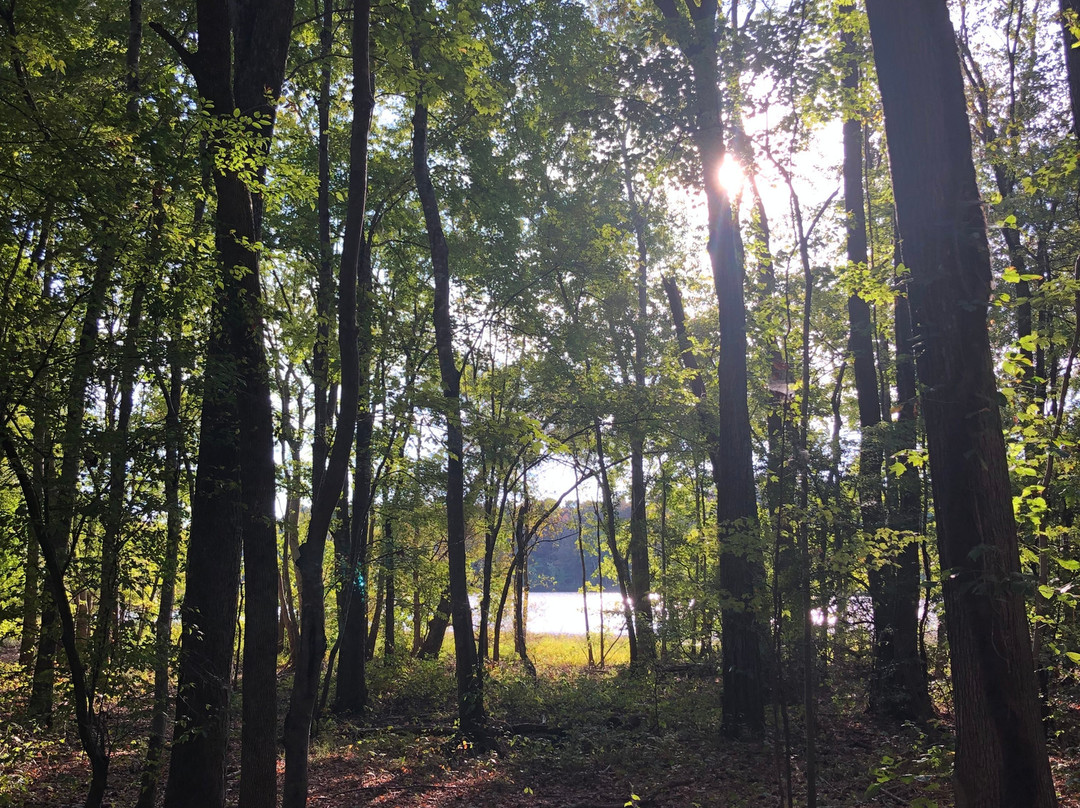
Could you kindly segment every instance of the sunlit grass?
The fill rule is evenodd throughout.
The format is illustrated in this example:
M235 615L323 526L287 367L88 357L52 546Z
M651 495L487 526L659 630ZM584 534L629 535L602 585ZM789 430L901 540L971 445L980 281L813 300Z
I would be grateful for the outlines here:
M527 635L527 646L530 657L536 666L565 667L584 667L588 665L588 645L584 636L578 635L531 634ZM622 665L629 663L629 647L625 636L617 638L605 638L604 666ZM594 664L600 665L600 653L599 638L595 635L592 640Z

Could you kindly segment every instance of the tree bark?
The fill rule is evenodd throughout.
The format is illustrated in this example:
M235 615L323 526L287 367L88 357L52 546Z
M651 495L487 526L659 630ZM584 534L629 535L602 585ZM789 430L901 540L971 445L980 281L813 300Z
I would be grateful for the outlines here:
M459 727L463 736L479 743L484 743L486 732L482 685L468 593L466 561L464 501L464 445L460 398L460 376L453 350L453 326L450 303L450 276L449 251L443 231L439 207L428 164L428 112L421 85L414 108L412 149L414 178L424 214L431 256L435 287L434 308L435 335L446 423L447 475L446 494L448 555L451 608L454 631ZM412 45L413 65L418 70L424 70L419 44L415 41ZM424 10L419 0L412 0L413 18L420 18Z
M631 487L630 541L628 550L631 572L630 589L635 615L635 631L639 661L648 663L656 659L656 645L651 599L651 572L649 562L647 527L646 488L644 469L644 429L641 423L635 422L630 425ZM632 324L634 339L633 369L634 375L634 392L638 402L637 410L642 413L648 410L646 384L648 301L647 283L648 255L646 223L637 198L633 175L625 142L622 146L624 181L637 250L635 285L637 296L637 312Z
M211 171L216 193L215 240L218 285L211 312L211 334L207 349L196 490L193 500L177 704L176 727L164 804L170 808L212 808L224 802L230 668L235 630L241 548L243 553L246 585L240 808L264 808L276 802L276 685L277 569L273 419L263 325L263 298L256 245L261 237L261 200L226 162ZM238 0L232 3L204 0L197 7L198 50L193 53L158 24L151 25L176 51L193 75L201 97L212 106L213 115L231 120L236 109L261 155L268 153L278 93L282 84L292 23L293 0ZM235 145L222 136L210 144L214 153L228 153Z
M707 201L709 229L708 249L717 299L721 350L718 362L719 402L715 450L722 462L714 466L720 551L721 635L723 662L722 730L728 737L761 736L764 731L764 679L761 662L762 633L754 601L763 577L748 402L746 319L743 286L743 267L736 246L735 225L727 192L721 183L719 174L725 151L720 99L720 78L717 67L716 4L685 2L688 18L681 15L675 0L655 0L691 69L694 83L692 101L697 128L692 136L701 161L702 179Z
M97 356L98 328L114 266L116 248L106 247L99 257L92 277L66 395L66 409L62 434L60 469L58 477L50 459L46 459L41 517L45 520L49 541L61 574L66 569L72 545L72 533L85 433L83 427L94 360ZM30 715L51 726L55 676L55 658L60 605L53 600L54 588L46 576L48 598L44 602L33 681L28 708ZM50 458L54 449L45 447Z
M169 706L169 667L178 560L183 524L180 495L183 436L180 408L182 403L183 373L180 350L181 325L178 319L174 321L167 349L170 373L166 402L164 491L166 516L166 550L162 565L158 614L155 624L153 709L144 764L140 779L140 791L136 808L153 808L157 791Z
M309 742L326 646L323 571L326 542L335 509L339 506L352 452L354 433L361 398L360 359L357 318L358 284L363 247L367 186L368 137L374 105L369 59L370 4L365 0L354 4L352 25L353 87L348 200L338 286L338 339L341 362L341 407L333 444L324 470L315 469L314 497L306 541L299 550L298 565L305 595L301 609L300 644L289 708L284 725L285 768L282 808L302 808L307 802ZM324 12L324 32L332 13L328 4ZM365 294L362 305L371 305Z
M59 618L61 639L70 671L78 733L83 749L91 764L91 781L84 804L86 808L101 808L106 787L109 767L108 736L100 715L95 711L93 695L86 680L86 671L76 643L75 625L70 602L63 581L63 569L48 531L48 527L30 475L21 461L10 435L5 432L2 438L2 448L22 490L31 528L36 537L45 563L46 579Z
M388 513L384 520L383 541L383 563L386 577L384 605L384 655L388 660L395 655L396 643L396 624L395 547L394 524L392 516Z
M608 545L616 571L616 576L622 601L631 661L633 663L638 661L638 649L633 610L629 591L630 581L630 573L627 563L618 546L616 532L617 523L615 509L605 456L600 420L594 417L594 435L597 451L598 477L602 495L605 531Z
M957 738L955 778L957 808L1057 805L1038 708L1037 689L1022 591L1016 584L1020 570L1010 484L986 321L991 277L987 237L971 153L971 140L955 39L946 4L940 0L868 0L868 13L884 110L899 228L905 261L911 272L909 291L914 333L923 347L917 361L930 460L949 643L951 650Z
M919 557L909 536L899 538L908 544L893 557L895 539L883 540L877 533L887 522L883 491L882 465L884 456L883 409L875 363L873 324L870 305L855 292L849 296L847 304L850 326L848 346L856 389L860 430L859 469L856 483L862 529L870 546L884 550L882 564L871 564L867 574L874 618L874 668L869 690L869 710L899 722L909 720L921 721L933 714L925 679L915 674L922 668L917 649ZM846 109L843 127L844 167L844 199L849 272L859 274L869 266L863 179L864 124L861 109ZM861 84L859 62L853 35L846 25L842 35L845 63L842 81L846 97L857 98ZM845 5L840 10L845 17L854 14L853 6ZM915 583L915 599L911 598L912 575Z

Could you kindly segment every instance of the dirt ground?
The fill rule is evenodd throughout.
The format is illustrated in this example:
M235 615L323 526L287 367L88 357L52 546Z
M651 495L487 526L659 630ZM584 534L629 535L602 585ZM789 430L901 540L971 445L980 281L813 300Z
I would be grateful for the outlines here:
M799 705L770 707L768 736L762 741L736 742L719 736L720 703L717 676L706 666L642 674L542 666L535 681L515 665L493 666L486 680L486 702L494 737L491 750L466 749L453 735L453 675L446 663L385 665L376 661L371 667L372 710L361 721L325 720L312 746L309 806L320 808L388 807L399 808L518 808L753 807L786 805L789 789L795 805L806 804L806 735ZM947 808L952 805L950 732L947 713L934 727L888 727L866 717L857 671L829 671L819 697L817 794L819 806L902 806ZM23 717L25 677L6 650L0 665L0 807L59 808L82 805L89 776L66 701L59 699L56 724L50 731L34 727ZM127 695L108 703L112 750L107 806L135 805L149 712L137 682ZM1054 774L1064 808L1080 808L1080 705L1061 698L1051 745ZM235 764L227 769L232 802L239 782ZM283 675L282 711L287 703L287 675Z

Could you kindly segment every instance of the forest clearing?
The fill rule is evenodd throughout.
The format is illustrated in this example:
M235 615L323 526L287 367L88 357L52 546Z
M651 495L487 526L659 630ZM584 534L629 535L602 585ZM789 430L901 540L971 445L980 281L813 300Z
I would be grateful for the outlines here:
M1079 808L1080 772L1080 0L0 0L0 774L0 807L303 808L310 806L908 806L912 808Z

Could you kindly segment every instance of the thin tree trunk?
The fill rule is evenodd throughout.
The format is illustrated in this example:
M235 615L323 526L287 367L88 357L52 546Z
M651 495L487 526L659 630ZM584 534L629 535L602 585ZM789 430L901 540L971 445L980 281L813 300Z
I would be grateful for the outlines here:
M44 509L41 515L45 521L49 540L61 575L67 566L72 540L76 500L83 445L85 441L84 419L94 360L97 354L98 328L114 263L114 248L106 248L95 266L67 390L59 476L49 470L50 461L46 459ZM52 601L54 587L46 578L49 596L43 610L38 649L28 709L29 714L51 726L54 695L56 635L59 604Z
M446 493L449 577L455 648L459 726L462 736L484 745L487 735L482 685L468 593L466 562L464 501L464 444L460 397L460 375L453 349L453 324L451 312L449 251L443 231L437 197L431 180L428 162L428 110L423 98L424 85L421 81L413 116L413 173L424 214L431 255L435 286L434 313L436 343L446 422L447 470ZM418 41L411 45L414 69L425 70ZM413 19L421 19L425 10L421 0L412 0Z
M109 488L102 523L101 576L97 612L89 664L90 692L95 691L98 679L108 664L111 643L116 639L110 636L117 611L121 544L121 530L123 524L128 462L130 455L128 444L130 424L134 401L134 380L140 363L138 344L146 283L140 278L132 292L126 329L119 386L119 410L112 439L113 445L110 454ZM155 242L162 223L160 210L155 222L155 234L151 237Z
M588 664L590 668L594 667L595 663L589 617L588 596L589 587L583 539L583 524L581 511L580 494L575 487L575 510L577 521L577 541L581 566L582 580L583 613L584 617L588 659Z
M631 490L630 541L628 550L631 572L629 584L635 612L635 636L639 661L648 663L656 660L656 646L651 599L651 575L648 549L643 424L635 420L631 425L630 453L631 457ZM634 339L633 371L635 395L643 408L647 393L646 383L648 302L647 283L648 255L646 225L637 198L633 175L624 138L621 144L625 186L637 248L636 274L637 312L632 324Z
M385 626L384 631L384 655L388 660L394 656L396 647L396 594L395 577L396 555L393 520L388 513L384 521L383 543L384 567L386 574L384 609Z
M340 502L349 465L362 391L358 324L357 303L364 244L364 221L367 192L368 135L374 104L369 65L370 5L364 0L354 6L351 42L353 57L353 86L348 199L338 287L338 339L341 362L341 410L324 474L316 482L307 538L297 559L305 595L301 611L300 648L284 731L285 765L283 808L301 808L306 804L308 788L308 749L326 645L323 570L326 542L335 509ZM325 51L329 49L327 29L331 23L332 10L328 2L324 10L323 34Z
M616 577L623 603L623 609L630 652L631 663L638 661L638 650L634 619L634 613L629 592L630 573L626 561L618 547L616 528L616 515L604 452L602 432L599 418L594 416L594 437L597 451L598 477L600 483L604 509L604 521L608 546L616 571Z
M386 578L385 569L380 568L377 579L375 603L369 620L370 624L366 644L368 661L374 658L376 645L381 624L384 604ZM373 542L369 540L369 546L373 546Z
M101 808L107 782L109 762L107 732L99 714L94 709L93 695L88 686L85 669L77 646L74 620L69 599L63 581L63 570L51 539L30 475L25 469L9 434L5 433L2 439L4 453L22 489L31 527L36 536L45 562L46 580L59 616L62 642L69 667L73 692L78 732L83 749L91 763L91 781L84 804L86 808Z
M183 436L180 409L182 401L183 377L180 349L181 329L178 321L173 324L167 349L170 370L165 427L165 472L164 487L166 518L166 548L161 571L161 587L154 639L154 679L153 704L146 756L140 779L140 791L136 808L153 808L158 785L169 707L169 668L176 583L183 517L180 494Z
M28 528L26 532L27 540L27 557L24 573L22 628L20 636L19 666L26 669L32 668L34 657L34 649L38 633L38 619L40 607L39 584L40 551L36 539Z
M815 650L812 619L812 568L809 547L809 532L810 526L809 497L811 469L809 453L810 391L811 377L810 366L811 354L810 347L813 292L813 277L809 257L808 234L804 231L800 205L792 187L792 200L804 280L802 328L802 367L799 441L803 462L800 476L799 511L801 515L798 533L800 566L799 585L803 634L802 640L804 703L806 808L816 808L817 800L816 782L817 776L817 725L815 666Z
M412 573L413 590L412 597L412 615L413 631L412 654L418 656L422 641L420 614L421 612L420 590L419 583L419 568L414 561Z

